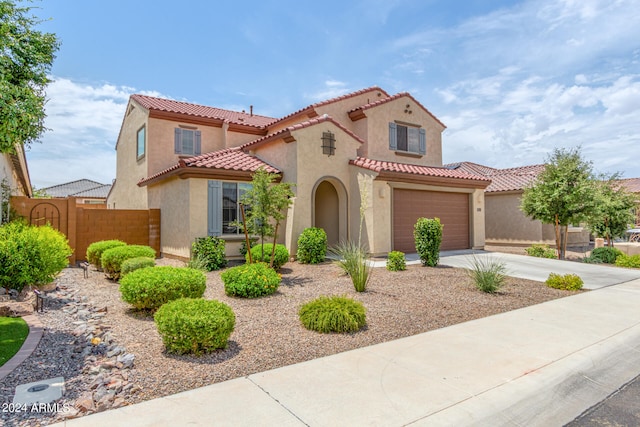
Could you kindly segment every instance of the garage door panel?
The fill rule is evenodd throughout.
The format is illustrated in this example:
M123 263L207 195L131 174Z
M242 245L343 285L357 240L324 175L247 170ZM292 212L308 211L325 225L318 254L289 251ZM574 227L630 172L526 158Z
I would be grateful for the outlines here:
M453 193L395 189L394 191L393 210L394 250L406 252L415 252L415 244L413 236L413 228L418 218L423 217L431 218L438 217L443 225L443 238L441 250L465 249L470 247L469 238L469 195L465 193Z

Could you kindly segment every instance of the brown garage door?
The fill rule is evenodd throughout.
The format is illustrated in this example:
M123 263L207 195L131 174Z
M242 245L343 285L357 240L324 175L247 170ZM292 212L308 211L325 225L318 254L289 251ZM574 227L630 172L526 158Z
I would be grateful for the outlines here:
M465 193L451 193L413 190L395 189L393 195L393 228L394 250L402 251L406 253L416 252L413 234L414 225L419 217L431 218L438 217L444 226L441 250L466 249L470 247L469 238L469 195Z

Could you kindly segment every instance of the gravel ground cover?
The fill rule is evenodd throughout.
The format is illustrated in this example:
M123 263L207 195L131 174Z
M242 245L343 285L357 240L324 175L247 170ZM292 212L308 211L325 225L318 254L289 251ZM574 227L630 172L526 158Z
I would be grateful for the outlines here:
M108 309L103 319L116 343L135 355L135 365L128 372L128 381L135 385L135 392L124 397L127 405L287 365L416 334L574 294L549 288L542 283L511 277L498 294L485 294L477 290L463 270L454 268L410 266L404 272L390 272L383 268L375 268L366 292L356 293L350 280L334 264L308 265L291 262L282 267L282 282L276 294L258 299L242 299L226 297L219 272L208 272L205 298L223 301L232 307L236 315L236 327L230 338L227 349L199 357L166 354L152 318L133 311L120 298L118 284L106 279L103 273L91 270L88 279L83 278L83 270L74 268L65 269L57 280L74 295L73 300ZM42 341L33 355L0 383L0 391L5 401L9 401L17 384L63 375L67 380L65 401L70 404L84 392L90 382L82 373L83 366L82 353L74 352L73 323L63 303L49 304L45 313L38 315L46 328ZM363 303L367 310L367 326L359 332L350 334L321 334L304 329L297 316L300 305L322 295L347 295ZM20 425L44 425L54 421L54 415L40 415L36 421ZM182 265L178 260L160 259L157 264ZM10 414L2 414L1 421L14 425Z

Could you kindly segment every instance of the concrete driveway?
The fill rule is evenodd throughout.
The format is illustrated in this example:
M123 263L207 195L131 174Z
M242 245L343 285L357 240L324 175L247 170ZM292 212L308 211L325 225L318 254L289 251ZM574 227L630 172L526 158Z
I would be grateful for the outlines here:
M469 268L474 257L483 260L498 260L506 264L507 270L509 276L528 279L543 282L547 279L550 273L564 274L576 274L584 280L584 289L596 289L626 282L640 278L640 270L615 267L604 264L590 264L572 261L566 261L494 252L466 250L462 251L453 251L441 252L439 265L463 268Z

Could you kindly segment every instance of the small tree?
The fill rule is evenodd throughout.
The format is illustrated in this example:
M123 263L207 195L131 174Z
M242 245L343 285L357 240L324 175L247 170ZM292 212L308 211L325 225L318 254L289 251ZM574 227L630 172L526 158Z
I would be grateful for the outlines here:
M616 181L619 175L615 174L607 178L601 180L596 183L594 195L596 201L593 212L586 221L589 228L596 236L606 238L609 247L613 247L613 239L624 236L628 227L635 219L632 209L635 207L635 197Z
M594 181L591 162L584 161L581 157L579 147L570 150L556 149L548 159L544 170L530 186L524 190L521 203L521 210L528 216L545 223L554 224L555 230L557 252L560 259L564 259L567 245L567 230L569 224L583 221L593 212L595 202L594 195Z
M244 221L237 225L242 227L245 233L246 241L249 242L249 234L258 235L263 249L266 237L273 237L273 244L270 265L272 267L279 225L285 217L285 209L289 207L292 202L291 198L294 196L291 183L275 183L278 175L267 172L264 168L260 168L252 176L252 187L245 192L241 199ZM243 209L247 205L250 209Z

